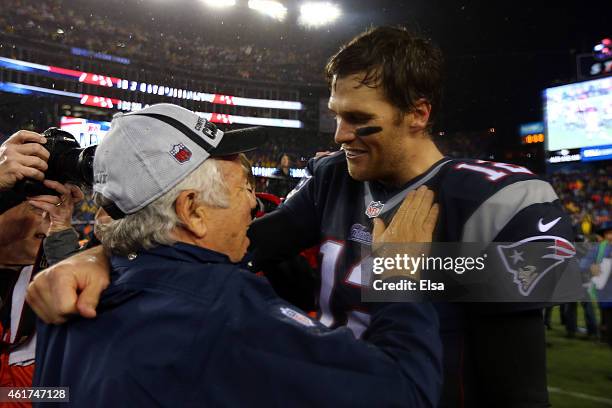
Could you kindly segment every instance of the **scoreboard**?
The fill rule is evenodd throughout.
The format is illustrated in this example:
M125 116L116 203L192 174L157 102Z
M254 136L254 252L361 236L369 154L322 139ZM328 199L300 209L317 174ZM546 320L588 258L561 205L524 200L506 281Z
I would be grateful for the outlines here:
M538 133L534 134L528 134L522 137L522 143L525 144L543 143L545 138L543 133Z
M521 138L521 143L526 144L543 143L545 139L544 132L544 122L532 122L524 124L519 127L519 134Z

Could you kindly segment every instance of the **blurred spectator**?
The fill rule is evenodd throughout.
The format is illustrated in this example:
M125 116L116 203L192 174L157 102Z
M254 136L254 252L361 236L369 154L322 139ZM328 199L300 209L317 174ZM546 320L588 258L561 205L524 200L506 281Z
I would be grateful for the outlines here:
M49 225L44 242L44 248L46 257L50 266L66 258L75 253L79 250L78 234L72 226L72 217L76 203L80 202L84 198L84 194L77 186L69 184L62 185L61 183L55 181L45 180L45 186L58 192L61 196L47 195L39 196L28 198L28 202L34 207L46 212L49 216Z
M596 292L599 299L599 304L601 311L601 326L602 339L612 347L612 300L612 279L610 279L610 271L612 260L612 222L607 222L597 231L602 234L602 240L598 243L592 246L586 257L582 259L580 266L584 270L590 271L591 275L601 279Z
M291 161L289 155L285 154L282 154L279 160L279 165L270 178L269 176L267 187L267 192L279 197L284 198L296 186L298 179L291 176L290 171Z

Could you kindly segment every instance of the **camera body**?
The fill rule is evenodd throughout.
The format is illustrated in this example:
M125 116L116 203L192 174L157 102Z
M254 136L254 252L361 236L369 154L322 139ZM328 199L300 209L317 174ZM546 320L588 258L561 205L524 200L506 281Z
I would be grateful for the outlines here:
M45 179L57 181L63 183L70 183L81 186L91 187L93 183L93 163L95 152L97 146L90 146L86 148L81 148L80 145L73 135L60 129L54 127L46 130L43 133L47 141L43 146L49 151L50 155L47 162L48 168L45 174ZM30 179L19 181L14 187L14 191L26 197L40 195L59 195L56 191L45 187L42 182Z

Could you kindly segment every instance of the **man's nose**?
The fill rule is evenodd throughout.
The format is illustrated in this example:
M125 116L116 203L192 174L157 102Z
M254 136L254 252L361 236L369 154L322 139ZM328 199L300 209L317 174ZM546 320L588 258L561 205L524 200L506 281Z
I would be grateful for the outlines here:
M349 124L342 120L337 123L336 131L334 137L335 142L339 144L348 143L352 142L356 138L355 133L355 127Z

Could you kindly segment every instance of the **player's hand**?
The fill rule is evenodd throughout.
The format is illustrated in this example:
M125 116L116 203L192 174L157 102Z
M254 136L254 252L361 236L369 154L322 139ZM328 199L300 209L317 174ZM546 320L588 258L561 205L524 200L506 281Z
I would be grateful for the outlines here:
M41 145L47 142L45 137L37 133L25 130L21 130L14 134L0 146L0 191L11 189L18 181L27 177L38 180L44 180L44 173L47 169L47 161L49 157L49 152Z
M60 197L49 195L43 195L28 198L29 204L36 208L46 211L49 215L50 219L50 224L46 235L72 228L72 215L76 204L84 199L84 195L80 188L71 184L62 184L56 181L46 180L42 183L47 187L56 191L60 194Z
M78 314L87 318L94 318L96 314L96 309L101 293L108 285L110 281L110 265L102 245L85 251L71 257L39 273L30 284L26 296L27 301L37 315L44 321L51 324L60 324L66 322L69 317Z
M415 191L409 192L388 226L379 218L374 219L372 243L373 253L378 257L394 258L398 253L416 257L429 253L429 247L432 240L439 212L439 205L433 203L434 193L423 185ZM391 269L382 274L384 278L395 276L407 276L414 279L418 279L421 271L407 271Z
M590 268L591 274L594 277L599 276L601 272L600 269L600 265L598 264L592 264Z
M378 218L374 218L373 239L373 246L375 247L386 244L428 243L432 241L433 233L437 221L439 210L439 205L433 203L434 197L434 193L425 186L422 186L415 191L414 190L409 192L389 225L385 226L384 222Z

